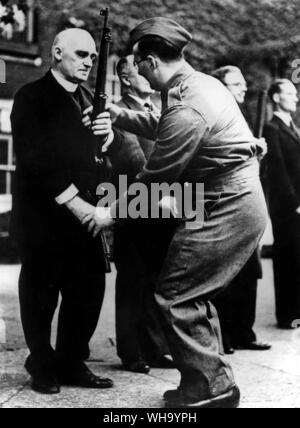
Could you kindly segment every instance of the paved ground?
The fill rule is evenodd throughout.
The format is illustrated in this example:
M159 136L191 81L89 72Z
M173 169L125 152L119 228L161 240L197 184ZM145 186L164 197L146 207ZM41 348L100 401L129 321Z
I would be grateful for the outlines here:
M27 354L19 319L17 296L17 280L20 266L2 266L0 268L0 321L0 363L0 408L54 408L58 407L69 408L75 407L102 408L162 408L161 396L164 391L177 385L179 378L177 370L154 370L148 375L133 374L122 371L115 353L114 314L114 273L109 277L104 308L92 345L91 368L97 373L111 377L115 380L116 386L112 391L91 391L65 387L60 395L52 397L39 395L31 391L29 379L23 367L23 363ZM272 265L270 261L264 261L265 278L260 284L257 324L256 329L260 337L273 343L272 351L265 353L241 351L229 359L235 371L237 381L242 391L242 408L300 408L300 331L294 332L279 331L275 328Z

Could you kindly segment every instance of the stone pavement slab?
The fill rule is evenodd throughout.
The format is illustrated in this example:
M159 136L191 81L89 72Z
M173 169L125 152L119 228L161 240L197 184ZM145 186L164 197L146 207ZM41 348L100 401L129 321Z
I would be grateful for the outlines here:
M133 374L122 370L116 354L114 322L114 288L115 272L109 276L104 305L98 327L91 344L91 358L89 364L92 370L100 375L114 378L115 388L108 390L87 390L76 388L62 388L62 394L55 396L44 396L34 393L30 388L30 379L23 367L27 352L20 324L17 293L17 280L20 266L0 266L0 316L5 320L7 343L0 346L0 407L6 408L159 408L163 406L162 395L166 389L175 388L179 382L179 373L175 370L154 369L149 375ZM273 344L273 350L266 352L240 351L227 358L233 367L237 383L241 389L242 397L241 408L300 408L300 330L294 332L284 331L276 329L274 311L274 295L271 261L264 261L264 280L260 283L258 299L258 308L256 330L259 337Z
M91 369L97 374L107 377L112 377L115 381L115 388L108 390L92 390L68 387L62 387L62 391L59 395L49 396L37 394L30 389L30 383L25 375L17 375L13 376L7 375L7 385L10 384L10 388L5 389L5 377L4 380L4 388L1 380L1 387L0 404L1 408L146 408L161 408L163 405L162 396L166 389L172 389L177 386L170 381L167 382L156 376L148 376L120 371L111 366L94 364L90 364Z

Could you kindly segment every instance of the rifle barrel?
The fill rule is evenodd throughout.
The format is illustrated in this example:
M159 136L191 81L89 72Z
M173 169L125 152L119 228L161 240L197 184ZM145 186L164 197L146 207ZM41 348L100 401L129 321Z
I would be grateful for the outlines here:
M259 93L258 101L257 114L257 119L255 129L255 137L258 138L262 138L263 133L263 129L265 121L266 112L267 104L267 99L268 95L266 90L264 90Z
M108 97L106 93L107 72L109 55L110 45L112 38L111 34L111 30L108 26L109 8L107 8L100 11L100 15L104 17L104 25L101 40L98 65L95 93L93 104L93 111L92 120L95 120L97 116L105 111L106 107L106 102Z

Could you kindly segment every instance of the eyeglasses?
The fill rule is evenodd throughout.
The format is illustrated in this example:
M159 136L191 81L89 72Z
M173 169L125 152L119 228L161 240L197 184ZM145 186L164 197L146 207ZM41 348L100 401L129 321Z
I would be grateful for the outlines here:
M147 60L148 56L147 54L146 56L141 59L142 60L136 61L133 62L134 66L134 67L138 68L138 67L143 61Z
M247 84L239 82L238 83L226 84L224 85L228 87L230 86L234 86L235 87L248 89Z

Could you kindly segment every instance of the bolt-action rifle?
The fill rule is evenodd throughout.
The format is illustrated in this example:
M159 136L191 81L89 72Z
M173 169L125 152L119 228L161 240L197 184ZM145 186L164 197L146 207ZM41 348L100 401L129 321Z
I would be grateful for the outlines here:
M104 17L104 24L100 46L98 66L95 93L93 103L92 122L98 117L98 115L106 111L106 105L108 97L106 92L107 70L110 44L112 41L111 29L108 25L109 13L109 8L101 10L100 15ZM98 178L99 184L108 181L111 169L110 162L107 156L103 153L102 148L106 141L106 137L98 137L96 156L96 161L98 165ZM100 236L105 258L105 266L107 274L111 272L110 255L110 248L104 231L101 231Z

